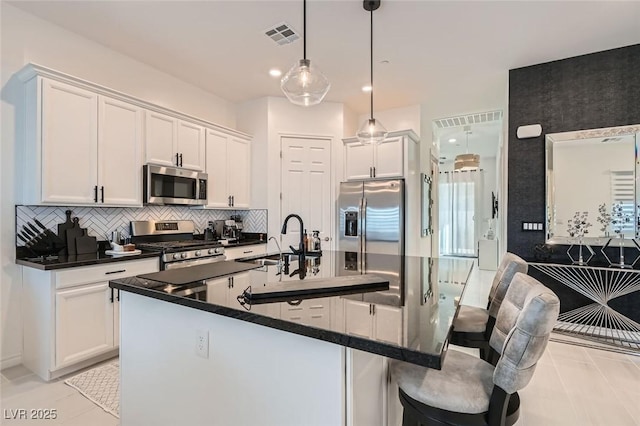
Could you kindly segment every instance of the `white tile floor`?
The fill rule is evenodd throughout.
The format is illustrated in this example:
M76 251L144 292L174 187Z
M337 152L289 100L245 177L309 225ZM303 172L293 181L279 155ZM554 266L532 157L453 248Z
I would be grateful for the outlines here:
M633 356L556 342L550 342L547 350L540 361L530 384L521 393L521 415L518 425L535 426L561 425L566 426L615 426L640 425L640 356ZM2 409L0 424L10 426L27 424L79 426L115 426L119 424L118 419L102 410L72 388L63 383L64 378L48 383L44 382L22 366L2 370L0 388L0 405ZM494 272L474 269L462 303L486 307L487 294ZM58 417L54 420L6 420L10 409L28 408L57 409Z

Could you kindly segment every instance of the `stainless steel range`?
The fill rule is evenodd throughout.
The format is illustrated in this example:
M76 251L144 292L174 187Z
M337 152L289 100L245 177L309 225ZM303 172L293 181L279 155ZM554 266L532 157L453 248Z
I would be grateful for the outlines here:
M195 240L193 234L195 227L193 221L131 221L131 241L140 249L150 251L158 251L161 255L160 270L166 270L222 261L226 259L223 246L219 242L200 240Z

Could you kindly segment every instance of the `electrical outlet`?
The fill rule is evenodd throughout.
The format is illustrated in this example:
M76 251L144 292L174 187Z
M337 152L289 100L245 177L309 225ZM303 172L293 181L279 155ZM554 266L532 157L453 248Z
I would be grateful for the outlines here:
M208 331L204 330L196 330L196 355L197 355L203 358L208 359L209 355L209 340Z

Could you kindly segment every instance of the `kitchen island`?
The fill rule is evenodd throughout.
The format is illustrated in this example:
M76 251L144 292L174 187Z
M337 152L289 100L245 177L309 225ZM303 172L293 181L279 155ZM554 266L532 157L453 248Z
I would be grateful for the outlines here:
M368 254L364 265L352 266L350 252L325 252L322 257L309 257L302 268L294 258L284 266L246 262L252 269L182 285L174 285L165 282L137 277L114 280L109 285L121 291L121 424L234 424L289 425L396 424L399 414L395 384L388 383L387 358L395 358L439 369L446 352L447 339L457 308L454 299L461 296L473 261ZM311 296L298 293L293 300L276 297L253 303L248 291L265 293L277 288L306 285L363 274L374 278L373 285L385 284L376 291L352 291L348 288L333 289Z

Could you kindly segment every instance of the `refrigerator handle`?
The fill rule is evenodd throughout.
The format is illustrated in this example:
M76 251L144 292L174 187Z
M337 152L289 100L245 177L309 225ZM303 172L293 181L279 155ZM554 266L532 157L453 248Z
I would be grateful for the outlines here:
M360 225L360 242L361 246L359 250L361 254L361 270L364 274L366 264L365 260L366 256L366 226L367 198L363 197L360 204L360 218L361 216Z

